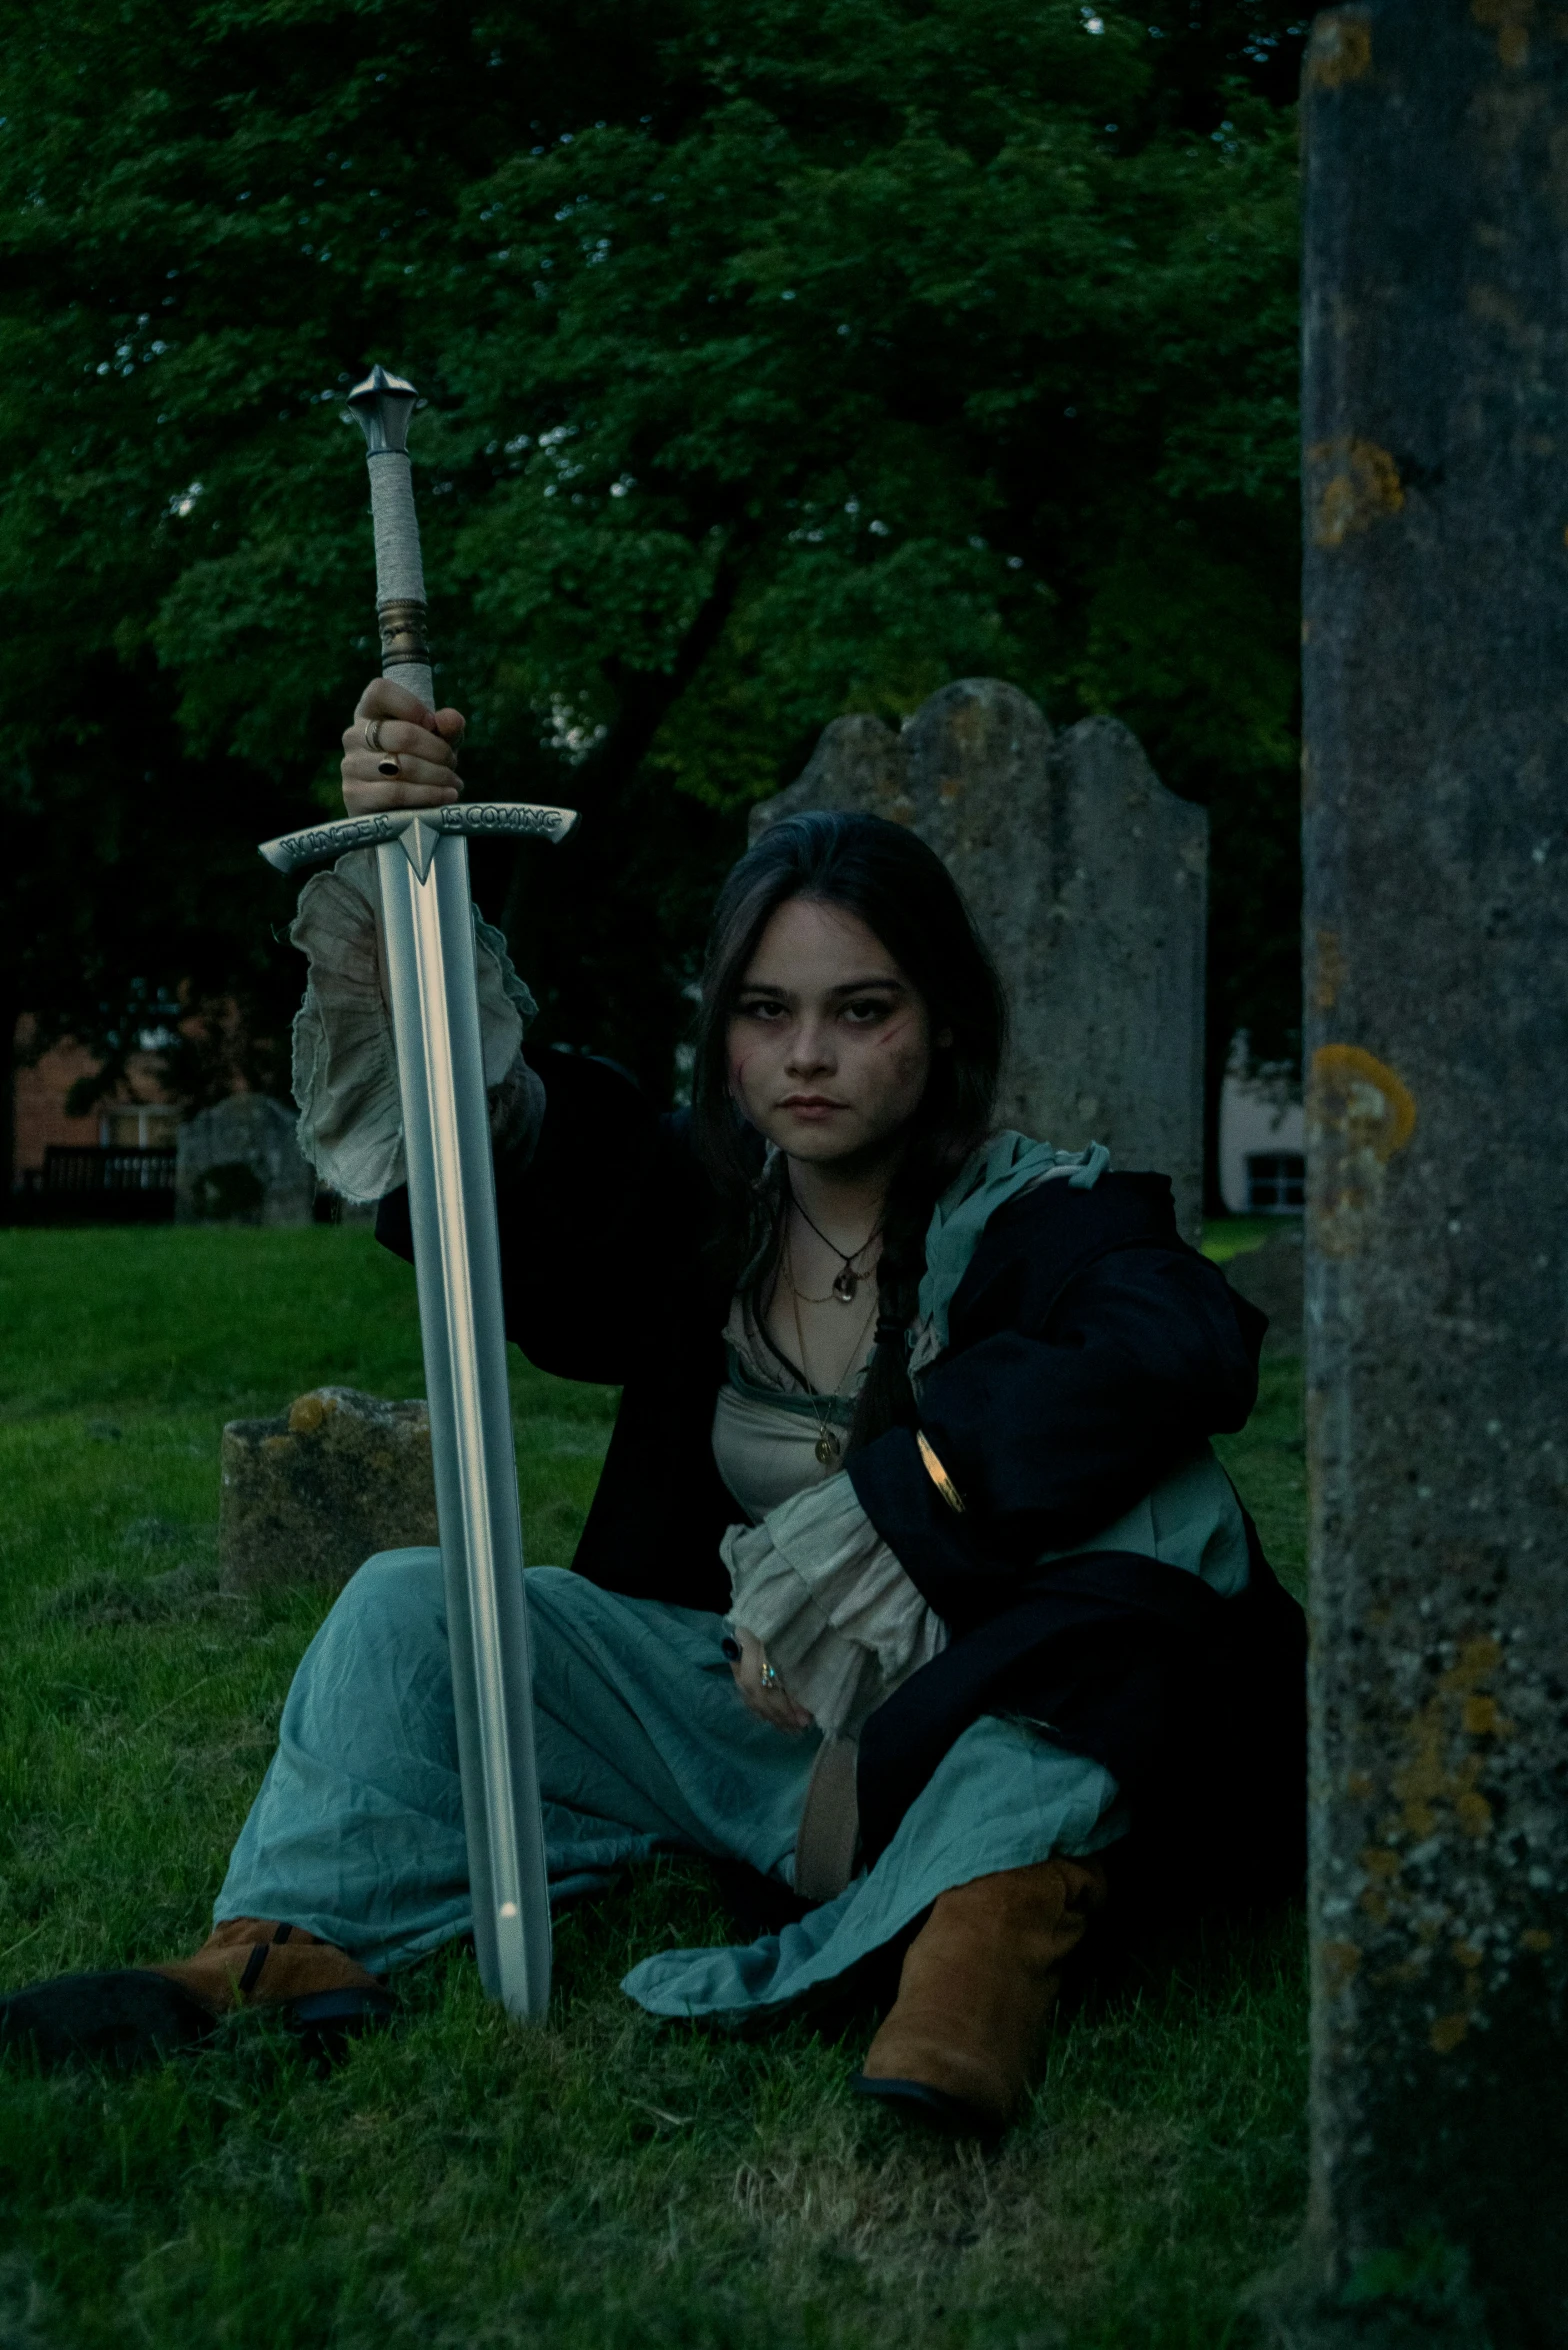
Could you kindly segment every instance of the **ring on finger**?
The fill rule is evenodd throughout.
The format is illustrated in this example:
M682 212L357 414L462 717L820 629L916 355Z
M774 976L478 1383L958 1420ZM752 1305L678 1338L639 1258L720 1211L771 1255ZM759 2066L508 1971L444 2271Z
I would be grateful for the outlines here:
M400 759L394 755L389 755L379 759L377 765L377 773L384 777L398 777L401 772Z
M365 748L373 754L383 754L385 747L381 739L379 720L364 721L363 728Z
M767 1690L775 1690L782 1686L778 1671L769 1663L764 1655L761 1662L759 1678L761 1687Z

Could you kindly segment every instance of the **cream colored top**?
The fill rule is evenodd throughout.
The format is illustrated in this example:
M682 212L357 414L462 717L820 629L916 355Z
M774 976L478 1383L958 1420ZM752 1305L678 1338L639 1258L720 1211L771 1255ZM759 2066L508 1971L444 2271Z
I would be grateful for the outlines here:
M870 1711L947 1644L947 1632L867 1517L847 1475L816 1458L824 1418L843 1441L853 1414L854 1396L811 1397L788 1363L767 1342L746 1302L737 1297L726 1330L731 1372L717 1398L713 1427L714 1456L725 1484L753 1524L731 1526L720 1548L732 1581L731 1623L759 1638L790 1695L809 1710L825 1735L854 1734Z
M748 1299L737 1294L724 1333L729 1365L728 1375L717 1395L712 1431L713 1452L722 1479L742 1511L754 1524L797 1494L825 1481L833 1466L818 1459L817 1448L825 1421L843 1448L853 1414L856 1393L821 1397L810 1394L790 1363L772 1346Z

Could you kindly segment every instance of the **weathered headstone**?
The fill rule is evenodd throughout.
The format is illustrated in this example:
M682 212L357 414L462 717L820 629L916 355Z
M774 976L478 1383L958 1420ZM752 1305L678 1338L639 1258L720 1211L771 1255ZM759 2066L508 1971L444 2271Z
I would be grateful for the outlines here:
M1285 2338L1541 2345L1568 2343L1568 1029L1568 16L1534 0L1377 0L1318 18L1306 62L1305 609L1309 1453L1313 1517L1313 2180L1306 2295Z
M1014 1035L998 1101L1002 1121L1067 1148L1102 1140L1121 1169L1156 1169L1172 1177L1182 1229L1196 1237L1202 1198L1203 1008L1208 826L1205 811L1165 790L1130 732L1116 720L1095 717L1056 737L1037 705L1014 687L989 679L958 682L934 695L899 733L869 715L832 722L798 782L753 812L753 834L801 809L862 809L908 825L940 853L962 889L1007 987Z
M221 1588L233 1593L286 1584L343 1585L367 1557L383 1549L438 1544L428 1410L424 1400L389 1402L348 1388L324 1387L298 1398L285 1416L228 1423L222 1437L219 1550Z
M295 1140L295 1112L260 1094L242 1093L233 1095L181 1125L177 1133L176 1222L227 1221L256 1225L288 1225L312 1221L317 1179Z
M1303 1347L1304 1279L1302 1234L1299 1229L1289 1229L1230 1259L1224 1268L1229 1284L1270 1318L1265 1343L1265 1354L1300 1356Z

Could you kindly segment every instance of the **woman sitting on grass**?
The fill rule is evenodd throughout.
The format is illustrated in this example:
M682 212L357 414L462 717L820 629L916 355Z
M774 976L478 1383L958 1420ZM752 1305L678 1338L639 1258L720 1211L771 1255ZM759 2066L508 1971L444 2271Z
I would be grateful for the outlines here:
M1005 1017L997 978L938 857L902 828L867 816L801 815L775 825L737 865L720 894L704 976L691 1112L660 1116L610 1063L557 1053L530 1067L517 1048L529 1002L494 933L479 929L508 1330L538 1367L625 1390L575 1569L528 1573L539 1757L552 1888L560 1898L604 1885L628 1861L674 1849L748 1865L777 1888L782 1927L745 1946L654 1954L624 1987L656 2015L740 2020L824 2003L862 1963L903 1956L897 1991L856 2086L959 2128L999 2129L1019 2108L1066 1961L1135 1851L1143 1904L1289 1879L1300 1854L1302 1631L1207 1440L1243 1424L1254 1400L1261 1319L1176 1232L1168 1182L992 1127ZM0 2008L0 2032L40 2048L149 2047L200 2034L235 2004L291 2003L304 2017L367 2015L388 2004L384 1979L467 1930L466 1863L439 1553L417 1548L370 1559L340 1596L294 1676L275 1757L233 1855L210 1940L192 1960L38 1986ZM377 972L373 859L364 852L306 885L295 936L312 960L295 1061L304 1139L338 1188L382 1199L379 1236L410 1254L389 1036ZM344 796L351 813L453 799L461 720L378 680L345 737Z

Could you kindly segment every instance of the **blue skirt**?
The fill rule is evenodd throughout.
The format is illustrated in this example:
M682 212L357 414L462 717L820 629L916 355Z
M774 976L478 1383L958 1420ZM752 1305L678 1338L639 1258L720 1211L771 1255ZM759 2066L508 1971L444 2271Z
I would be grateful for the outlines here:
M377 1974L406 1966L470 1927L467 1868L439 1551L420 1547L372 1557L345 1588L297 1669L282 1718L279 1747L236 1846L214 1916L280 1918L332 1941ZM756 1719L742 1702L722 1653L720 1616L619 1596L558 1568L527 1571L539 1766L553 1900L601 1889L625 1863L675 1850L737 1859L790 1884L796 1829L819 1738L814 1731L790 1736ZM797 1924L748 1946L659 1952L632 1969L622 1987L648 2011L665 2016L724 2016L785 2007L821 1989L898 1934L946 1888L1062 1852L1082 1856L1112 1842L1125 1826L1114 1779L1099 1765L1056 1748L1023 1723L985 1716L956 1742L874 1866Z

